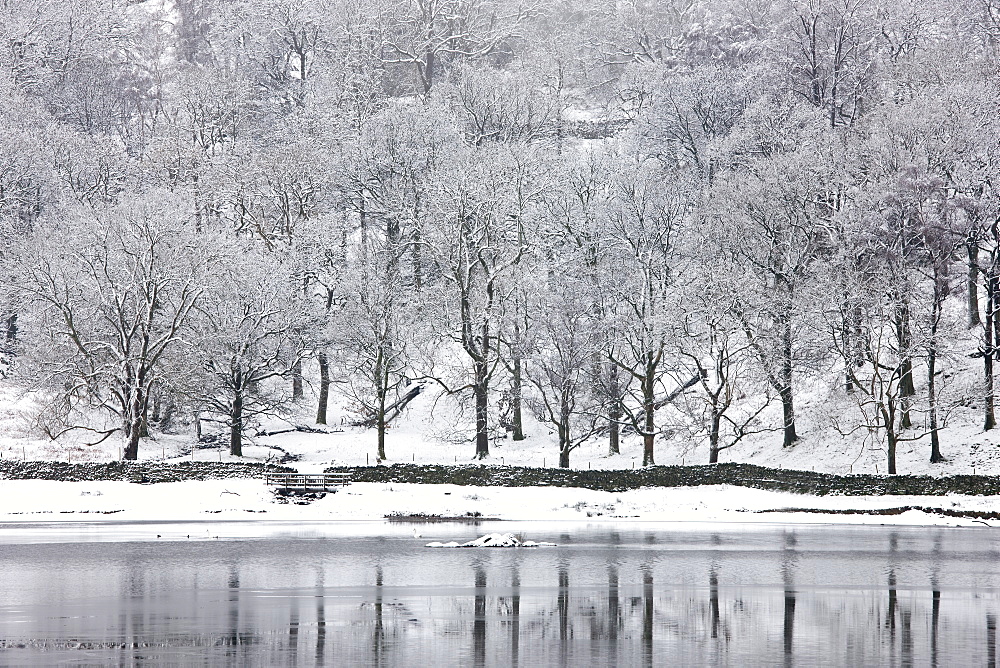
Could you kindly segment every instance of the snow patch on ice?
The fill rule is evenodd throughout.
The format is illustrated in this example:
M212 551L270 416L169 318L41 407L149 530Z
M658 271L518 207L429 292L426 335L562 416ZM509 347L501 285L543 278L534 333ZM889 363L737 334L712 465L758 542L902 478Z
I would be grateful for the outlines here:
M527 548L547 546L553 546L557 544L546 542L525 541L510 533L490 533L468 542L461 544L455 541L444 543L434 541L425 545L430 548L476 548L480 547L493 548L514 548L523 547Z

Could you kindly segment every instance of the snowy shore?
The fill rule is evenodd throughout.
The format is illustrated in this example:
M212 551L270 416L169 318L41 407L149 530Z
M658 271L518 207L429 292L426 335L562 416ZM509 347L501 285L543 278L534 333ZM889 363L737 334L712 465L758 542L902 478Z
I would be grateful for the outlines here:
M387 518L421 520L464 519L536 520L566 522L707 522L972 526L1000 526L990 513L1000 513L1000 496L939 496L815 496L724 485L675 488L645 488L616 493L576 488L467 486L441 484L353 483L341 491L313 500L279 499L258 479L227 479L163 483L146 485L115 481L66 482L43 480L5 480L0 483L0 523L7 525L46 522L239 521L256 520L304 522L381 520Z

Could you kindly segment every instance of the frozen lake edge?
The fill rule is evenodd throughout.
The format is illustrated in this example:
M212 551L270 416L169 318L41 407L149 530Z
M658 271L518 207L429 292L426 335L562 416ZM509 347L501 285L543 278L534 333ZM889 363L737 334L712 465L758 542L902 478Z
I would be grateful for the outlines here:
M472 523L502 520L607 523L662 522L729 522L752 524L858 524L959 526L982 527L1000 523L1000 496L959 494L935 495L813 495L729 485L673 487L648 487L618 491L549 486L510 487L471 485L369 482L354 482L343 490L303 504L280 502L260 479L243 478L138 484L116 480L77 481L31 480L4 480L0 486L0 525L75 523L114 525L139 522L318 522L363 521L409 525L416 523Z

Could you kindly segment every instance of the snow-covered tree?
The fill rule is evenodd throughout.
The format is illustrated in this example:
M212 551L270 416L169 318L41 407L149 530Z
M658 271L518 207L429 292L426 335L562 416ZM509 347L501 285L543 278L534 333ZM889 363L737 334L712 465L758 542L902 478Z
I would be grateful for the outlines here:
M150 404L150 391L162 373L164 358L181 345L183 330L203 292L204 255L175 209L162 210L165 199L153 206L148 200L115 208L71 213L63 225L49 227L35 239L22 256L19 286L32 306L38 344L32 349L54 393L46 431L53 439L69 431L81 430L95 433L98 442L118 433L124 438L124 459L136 459ZM92 414L111 419L94 426Z

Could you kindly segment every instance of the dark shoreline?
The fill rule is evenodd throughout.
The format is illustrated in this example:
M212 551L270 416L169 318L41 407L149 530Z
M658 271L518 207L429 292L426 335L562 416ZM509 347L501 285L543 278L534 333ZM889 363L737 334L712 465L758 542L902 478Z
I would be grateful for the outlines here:
M367 467L328 467L325 472L352 472L354 482L442 484L521 487L528 486L574 487L613 492L649 487L684 487L721 484L813 495L877 496L962 494L969 495L1000 495L1000 476L970 475L947 476L854 474L842 475L787 469L776 469L747 464L726 463L715 465L676 466L657 466L639 469L613 470L582 470L484 465L468 465L450 466L403 464Z
M363 467L327 467L325 472L351 472L354 482L442 484L515 487L536 486L574 487L614 492L647 487L686 487L704 485L733 485L759 489L815 495L873 496L962 494L979 496L1000 495L1000 476L984 475L929 476L921 475L880 475L864 474L840 475L788 469L776 469L747 464L726 463L717 465L665 466L620 470L581 470L472 464L455 466L403 464ZM272 464L250 463L181 462L175 463L143 462L74 463L46 461L7 461L0 461L0 479L36 479L70 481L124 481L145 484L183 481L262 477L265 472L295 472L291 468Z
M0 460L0 479L18 480L31 479L66 481L122 481L143 484L220 479L261 478L265 472L295 472L295 470L284 466L256 463L179 462L175 463L114 461L103 463L70 463L55 461L26 461Z

